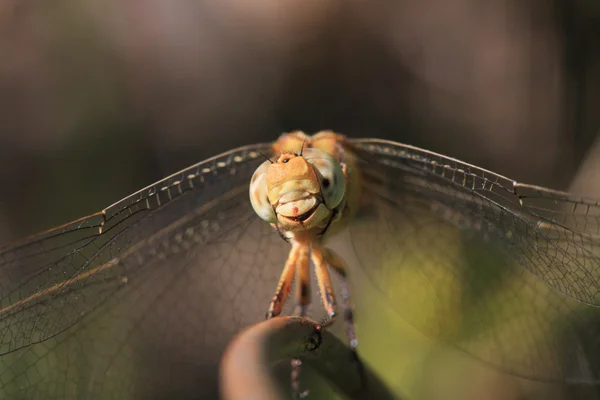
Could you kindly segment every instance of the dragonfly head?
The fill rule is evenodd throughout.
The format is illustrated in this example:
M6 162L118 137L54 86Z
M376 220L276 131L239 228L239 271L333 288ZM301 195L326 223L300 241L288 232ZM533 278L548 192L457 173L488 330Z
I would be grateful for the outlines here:
M265 161L255 172L250 183L250 197L252 205L257 214L265 221L276 224L281 229L290 231L310 229L323 224L330 217L333 210L341 204L345 194L346 185L345 177L340 164L333 156L321 150L312 148L305 148L301 154L288 152L283 153L274 161Z

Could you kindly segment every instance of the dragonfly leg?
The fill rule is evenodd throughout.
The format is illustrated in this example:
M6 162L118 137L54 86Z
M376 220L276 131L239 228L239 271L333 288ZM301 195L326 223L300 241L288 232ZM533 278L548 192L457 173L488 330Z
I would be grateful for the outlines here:
M340 282L344 313L344 320L346 329L346 333L353 356L353 361L357 363L360 378L363 384L366 382L365 379L364 369L356 351L358 344L355 331L353 313L350 298L346 271L347 269L342 258L336 254L333 250L326 248L321 248L321 257L325 265L331 267L340 277ZM334 318L335 316L335 299L334 301ZM329 281L329 277L327 274L327 280ZM329 282L329 287L331 287L331 283Z
M346 267L342 258L336 254L333 250L325 248L323 251L324 261L340 276L341 282L340 281L342 299L344 312L344 319L346 327L346 334L352 349L355 350L358 344L355 331L353 312L351 304L347 278Z
M328 264L325 255L325 249L315 245L313 245L311 256L313 262L323 304L326 311L328 320L324 325L329 325L336 319L336 304L335 295L333 291L328 268L327 270Z
M297 244L293 243L279 281L268 310L266 316L267 319L277 316L281 313L283 306L290 291L292 283L293 283L294 275L301 247Z
M306 317L307 309L310 299L310 280L309 261L308 254L309 250L308 246L301 246L298 251L296 266L296 298L297 306L296 315L302 317ZM291 385L294 398L305 398L309 391L300 392L299 378L300 376L302 362L298 359L292 359L291 364Z

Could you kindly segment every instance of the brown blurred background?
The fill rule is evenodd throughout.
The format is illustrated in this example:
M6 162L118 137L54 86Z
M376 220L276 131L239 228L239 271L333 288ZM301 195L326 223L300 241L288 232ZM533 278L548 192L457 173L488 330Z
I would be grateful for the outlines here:
M513 0L392 1L276 0L170 1L93 0L9 1L0 3L0 243L92 213L165 175L221 151L252 142L274 140L282 131L333 129L350 135L390 138L453 156L519 180L566 190L593 143L600 124L600 6L596 0L519 1ZM577 186L582 191L595 180L596 169L588 170L588 179Z

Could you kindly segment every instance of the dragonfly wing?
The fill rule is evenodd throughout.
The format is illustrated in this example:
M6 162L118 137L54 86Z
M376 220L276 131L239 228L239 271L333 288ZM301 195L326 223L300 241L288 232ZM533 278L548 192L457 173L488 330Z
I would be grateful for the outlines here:
M598 203L542 188L519 184L509 179L453 159L412 147L386 141L366 139L353 141L347 145L356 156L361 172L368 209L350 229L352 244L362 267L373 283L402 317L426 335L454 344L472 355L505 371L532 379L600 384L600 237L598 233L600 209Z
M255 145L234 150L191 167L144 189L111 206L102 212L29 239L22 243L0 250L0 398L176 398L214 396L216 392L218 359L227 342L244 326L262 319L290 247L267 225L256 217L248 198L248 187L253 171L263 160L260 153L270 154L270 145Z

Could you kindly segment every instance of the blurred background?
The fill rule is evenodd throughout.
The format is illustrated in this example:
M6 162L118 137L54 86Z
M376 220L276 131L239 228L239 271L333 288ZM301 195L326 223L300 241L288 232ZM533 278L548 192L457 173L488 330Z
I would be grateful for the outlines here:
M382 137L422 147L481 166L517 180L600 197L600 144L595 143L600 123L600 3L595 0L520 1L516 0L425 0L421 1L381 0L235 0L207 1L55 0L51 2L6 0L0 3L0 242L5 243L97 211L130 193L188 165L240 145L274 140L283 131L332 129L354 137ZM391 331L393 319L369 314L372 304L362 318Z
M275 139L282 131L333 129L351 135L389 138L453 156L521 181L567 189L592 146L600 124L600 2L589 0L521 1L514 0L388 1L316 0L298 1L260 0L187 1L57 0L51 2L29 1L3 1L0 8L0 243L89 214L180 168L239 145ZM593 174L576 188L585 193L593 180Z

